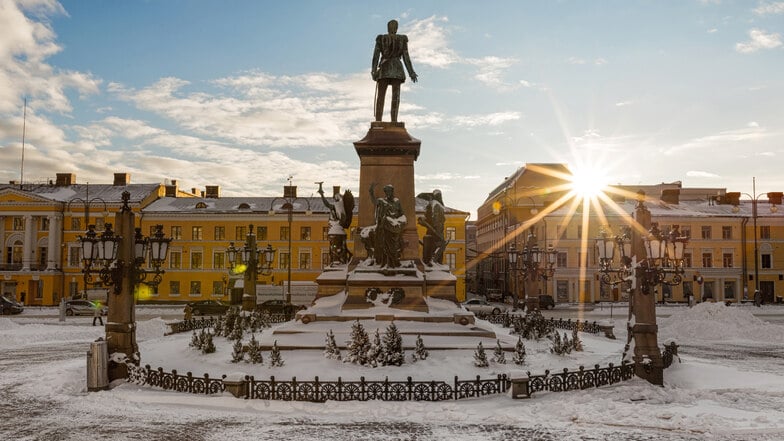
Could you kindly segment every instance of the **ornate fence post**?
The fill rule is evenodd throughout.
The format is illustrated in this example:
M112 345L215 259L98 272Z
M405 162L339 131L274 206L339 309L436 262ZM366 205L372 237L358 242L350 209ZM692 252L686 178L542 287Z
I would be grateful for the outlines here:
M511 378L511 396L513 399L530 398L531 396L531 392L529 386L529 377L525 377L517 378Z

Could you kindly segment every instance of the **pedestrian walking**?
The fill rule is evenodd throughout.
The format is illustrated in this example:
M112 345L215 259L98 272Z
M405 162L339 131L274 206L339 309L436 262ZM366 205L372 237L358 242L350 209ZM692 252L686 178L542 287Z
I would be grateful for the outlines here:
M754 305L758 307L760 307L762 303L762 296L759 290L755 290L754 297Z
M192 316L192 308L191 306L186 304L185 308L184 309L184 320L187 321L191 320Z
M105 325L102 319L102 308L100 303L98 302L97 302L93 305L95 306L94 311L94 316L92 324L94 326L96 326L96 320L99 321L101 326Z

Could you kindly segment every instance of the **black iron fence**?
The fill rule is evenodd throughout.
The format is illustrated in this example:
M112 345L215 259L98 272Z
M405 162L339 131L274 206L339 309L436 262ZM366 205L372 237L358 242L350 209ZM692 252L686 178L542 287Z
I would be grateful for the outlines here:
M366 401L370 400L393 401L434 401L455 400L501 394L507 392L511 383L507 375L499 375L493 379L482 379L478 376L473 380L460 380L456 376L453 383L442 381L414 381L410 376L404 381L366 381L364 377L357 381L344 381L340 378L336 381L320 381L317 376L314 381L299 381L295 378L290 381L279 381L272 377L268 380L256 380L252 377L246 378L249 385L246 398L253 399L324 402L325 401Z
M186 375L179 375L176 370L172 370L171 373L166 372L160 367L156 370L152 370L148 364L143 368L127 362L128 376L128 382L132 382L140 385L147 385L160 388L167 390L197 394L215 394L223 392L225 389L224 379L227 377L224 374L220 379L212 378L206 373L201 377L194 377L191 372L187 372Z
M184 320L180 321L167 323L170 329L169 334L173 334L208 328L214 328L217 322L216 317L201 317L199 318L192 318L188 320ZM274 324L283 323L291 320L293 317L287 314L268 314L264 316L264 323L269 324Z
M580 321L573 321L570 319L561 319L550 318L545 320L550 325L556 328L570 331L576 328L579 331L594 334L599 334L605 332L596 322ZM503 313L505 314L475 314L477 318L489 321L490 323L502 326L508 328L522 328L526 320L525 316Z
M553 374L547 369L543 375L533 375L528 371L528 378L521 390L517 391L529 397L532 393L542 391L561 392L594 388L617 383L634 378L634 365L625 360L619 367L611 363L606 368L595 365L593 369L586 369L581 365L576 372L564 368L562 372Z

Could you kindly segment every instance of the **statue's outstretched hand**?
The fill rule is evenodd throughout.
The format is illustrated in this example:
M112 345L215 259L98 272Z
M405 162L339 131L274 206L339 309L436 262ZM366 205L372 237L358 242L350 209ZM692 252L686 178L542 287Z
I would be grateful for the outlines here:
M416 83L418 81L418 77L416 73L411 73L410 75L412 82Z

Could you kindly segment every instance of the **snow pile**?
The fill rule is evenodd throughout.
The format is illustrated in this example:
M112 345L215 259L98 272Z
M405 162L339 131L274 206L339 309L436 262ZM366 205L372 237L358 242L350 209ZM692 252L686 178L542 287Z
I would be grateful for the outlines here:
M5 331L10 330L17 329L21 326L20 325L16 323L9 318L0 318L0 331Z
M660 342L671 338L680 344L697 341L754 340L752 341L778 343L784 333L784 326L774 325L761 320L742 308L736 307L728 307L723 303L702 302L691 308L687 308L659 321L659 332Z
M136 333L138 341L143 341L163 337L169 329L164 320L159 317L150 320L137 322L137 328Z
M103 336L104 327L58 325L40 324L19 324L8 318L0 318L0 349L6 349L22 347L30 345L30 342L61 343L70 342L93 341L98 337Z

